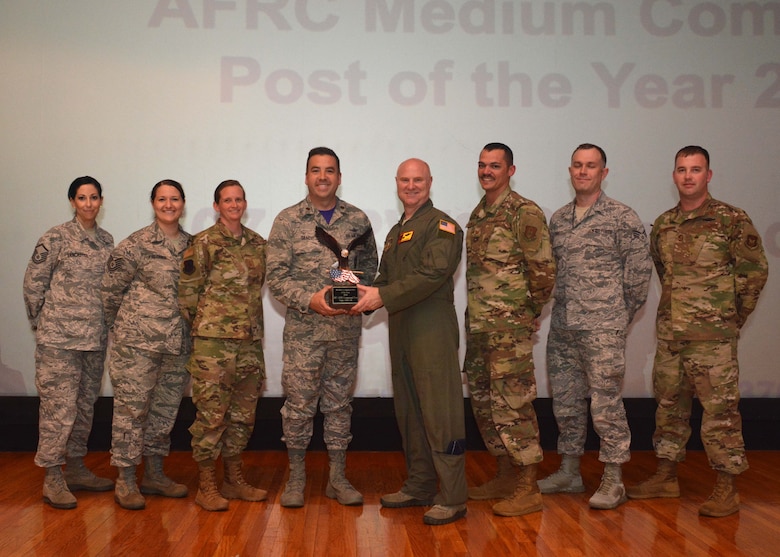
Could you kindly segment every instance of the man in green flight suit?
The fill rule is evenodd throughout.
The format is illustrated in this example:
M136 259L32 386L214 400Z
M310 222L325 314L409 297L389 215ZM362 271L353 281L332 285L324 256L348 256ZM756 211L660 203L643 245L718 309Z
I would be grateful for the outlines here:
M360 301L353 308L354 312L372 311L384 305L389 313L389 337L395 410L406 459L408 478L400 491L381 497L382 506L391 508L435 505L424 514L424 523L432 525L448 524L465 516L467 495L465 475L465 432L462 384L458 356L458 324L454 306L454 273L461 259L463 232L454 219L434 208L430 198L431 177L429 165L420 159L410 159L400 164L396 176L397 192L405 210L402 218L390 231L385 241L378 277L370 287L359 285Z

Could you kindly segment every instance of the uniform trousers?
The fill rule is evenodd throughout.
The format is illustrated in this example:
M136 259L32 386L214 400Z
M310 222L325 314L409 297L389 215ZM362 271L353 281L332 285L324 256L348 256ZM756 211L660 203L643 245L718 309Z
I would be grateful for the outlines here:
M197 411L195 420L189 430L192 435L193 458L197 462L216 460L221 453L225 457L237 456L245 449L254 428L259 391L265 378L265 366L261 341L195 337L187 367L193 379L192 394Z
M452 303L446 300L430 299L389 316L389 338L395 411L404 449L408 477L401 491L418 499L433 499L435 504L459 505L467 501L467 488L465 476L465 430L462 382L458 359L458 323Z
M547 350L548 374L553 402L553 410L559 430L558 451L562 455L580 456L584 453L587 430L588 404L586 397L590 396L590 411L594 429L600 439L599 461L619 465L629 460L631 434L628 426L622 394L625 371L625 332L617 330L568 330L552 327L548 335Z
M140 464L143 456L168 456L170 449L170 433L174 425L184 390L190 376L185 368L188 354L177 355L160 353L114 343L111 348L108 368L114 391L114 400L112 430L111 465L119 467L126 467Z
M493 456L508 455L515 465L528 465L540 462L542 458L537 419L533 405L537 392L532 354L532 340L530 331L526 329L510 329L506 330L468 334L464 368L468 377L473 413L486 447Z
M104 368L105 351L83 351L54 348L38 344L36 348L35 357L36 369L35 382L40 397L39 418L39 437L38 448L34 461L36 465L47 468L65 464L66 457L77 458L87 455L87 443L92 427L95 403L99 395Z
M740 398L738 382L739 378L739 368L737 358L737 338L719 340L695 341L673 341L658 339L653 376L653 387L658 406L656 412L656 428L653 439L656 456L676 462L682 461L685 457L687 443L691 433L690 421L693 395L697 396L703 408L701 431L701 439L711 467L716 470L738 475L748 468L742 431L742 421L738 406Z
M351 438L352 393L357 372L357 364L359 336L335 341L313 341L306 339L299 341L288 339L285 331L285 343L282 384L286 397L281 413L282 417L283 439L288 449L307 450L313 433L313 420L319 405L324 417L323 437L327 450L346 450Z

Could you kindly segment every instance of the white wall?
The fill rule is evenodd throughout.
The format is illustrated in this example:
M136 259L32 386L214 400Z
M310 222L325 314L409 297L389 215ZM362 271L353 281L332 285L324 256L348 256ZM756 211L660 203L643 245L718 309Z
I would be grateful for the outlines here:
M32 336L20 296L23 272L37 240L47 228L71 218L65 190L73 178L89 173L103 183L105 200L101 223L118 241L153 219L147 196L153 184L164 177L182 181L188 194L185 227L194 233L213 223L212 192L221 179L237 178L246 186L249 204L247 225L267 237L275 214L304 197L305 156L310 147L327 144L341 156L343 179L340 195L369 213L380 244L400 213L392 179L398 163L411 156L425 158L433 167L433 201L464 225L480 194L475 168L480 148L489 141L503 141L514 149L518 169L512 187L540 204L548 214L571 199L567 170L570 153L582 141L603 145L609 157L608 194L634 207L647 225L677 201L671 175L675 150L690 143L705 145L712 154L713 195L747 210L763 237L772 268L768 285L740 341L743 395L779 397L777 323L780 301L776 268L780 252L780 205L777 192L780 146L780 2L712 2L679 0L544 2L413 0L79 0L71 2L19 1L0 2L0 164L3 193L0 287L0 394L35 394ZM391 396L384 310L366 320L357 396ZM648 304L631 330L626 396L649 396L658 285L654 278ZM282 308L266 296L266 351L268 374L266 395L280 395ZM535 349L540 396L548 396L544 359L547 318ZM459 315L465 308L463 266L456 285Z

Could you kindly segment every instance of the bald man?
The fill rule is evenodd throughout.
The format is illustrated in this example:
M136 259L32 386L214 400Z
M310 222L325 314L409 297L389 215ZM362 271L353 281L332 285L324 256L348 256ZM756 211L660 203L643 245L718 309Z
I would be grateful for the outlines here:
M424 523L432 525L448 524L464 517L466 513L467 487L465 477L465 433L462 385L458 356L458 325L454 305L454 273L461 259L463 232L456 222L443 212L434 208L430 198L432 179L428 163L418 159L410 159L400 164L396 176L397 194L404 207L404 214L386 237L378 276L371 287L359 285L360 299L353 312L369 311L385 306L389 315L389 337L395 410L406 460L408 478L399 491L382 497L381 505L391 508L434 505L424 515Z

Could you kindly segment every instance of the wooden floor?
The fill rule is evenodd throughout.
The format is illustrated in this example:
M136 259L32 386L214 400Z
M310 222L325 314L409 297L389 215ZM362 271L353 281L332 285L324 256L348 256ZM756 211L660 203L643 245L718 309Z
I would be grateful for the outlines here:
M738 514L718 519L698 517L697 509L710 492L715 477L702 452L692 452L680 469L681 499L631 501L613 511L593 511L586 502L598 484L602 467L591 452L583 458L583 476L588 490L585 494L544 496L544 511L523 517L503 518L492 515L490 502L469 502L467 517L450 525L431 527L422 524L423 508L383 509L379 503L380 495L397 490L404 478L403 455L395 452L349 452L347 474L366 499L363 507L344 507L324 496L327 474L327 454L311 451L307 457L308 482L304 509L284 509L277 504L285 481L286 456L284 452L245 452L245 471L249 481L269 490L269 501L261 503L232 502L228 512L210 513L195 506L196 468L188 452L175 452L166 461L167 474L191 487L190 497L178 500L148 496L145 511L126 511L115 504L112 493L77 493L78 507L74 510L56 510L41 502L42 471L34 466L32 453L0 453L0 556L275 556L435 556L471 555L476 556L525 555L555 556L780 555L780 452L749 452L751 468L737 480L743 504ZM481 483L493 475L496 464L486 452L472 452L467 455L467 473L470 484ZM626 483L633 483L655 470L655 459L651 453L635 453L623 472ZM116 477L105 452L88 455L86 463L102 475ZM550 453L540 469L545 474L557 469L558 457Z

